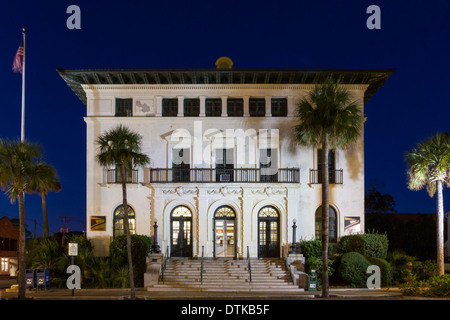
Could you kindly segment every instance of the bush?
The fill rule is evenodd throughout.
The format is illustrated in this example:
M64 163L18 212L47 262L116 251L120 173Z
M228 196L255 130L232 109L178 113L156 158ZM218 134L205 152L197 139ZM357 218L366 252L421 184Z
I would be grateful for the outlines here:
M391 266L386 260L377 258L370 257L366 257L366 258L372 265L376 265L380 267L381 277L381 286L385 286L384 287L393 285L392 284L391 277Z
M146 270L146 258L150 250L151 246L151 238L147 236L141 235L131 235L131 248L134 277L137 286L143 286L143 276ZM128 266L126 235L120 235L113 240L110 245L110 253L112 261L113 268L118 268Z
M300 242L300 251L304 256L307 259L311 257L322 258L322 243L320 239L315 239L317 240L305 240ZM333 245L329 244L328 251L329 253L332 252L332 246Z
M363 288L367 286L367 279L369 275L366 273L367 269L371 264L364 256L359 253L355 252L344 253L340 258L340 264L338 268L338 274L340 278L348 283L353 287Z
M350 235L342 237L338 245L338 253L357 252L364 256L373 257L375 258L386 259L388 250L389 243L386 234L370 233L366 233L364 234L360 234Z
M429 279L427 282L428 289L425 291L425 295L436 296L445 297L449 297L450 295L450 275L446 274L445 274L441 276L435 276Z

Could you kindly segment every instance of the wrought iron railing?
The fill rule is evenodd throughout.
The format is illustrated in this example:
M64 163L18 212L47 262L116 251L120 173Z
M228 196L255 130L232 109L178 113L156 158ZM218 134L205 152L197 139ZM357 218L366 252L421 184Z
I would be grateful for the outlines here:
M343 184L343 169L331 169L333 170L329 170L329 183L332 184ZM310 169L310 183L313 184L321 184L322 182L322 171L317 169Z
M283 259L285 263L285 265L288 275L288 283L292 282L291 281L291 273L290 266L288 262L288 258L285 245L284 247L283 245L282 253Z
M247 246L247 266L249 274L249 282L252 282L252 273L251 266L250 257L249 250L249 246Z
M164 272L166 268L167 264L167 261L169 257L169 246L167 246L165 254L164 253L161 269L161 276L160 278L163 283L164 280Z
M184 169L178 168L150 168L150 183L188 182L197 183L210 183L214 182L225 183L237 182L252 183L300 183L300 168L282 168L278 169L258 168L245 168L223 169L197 168Z
M203 284L203 280L204 264L204 246L202 246L202 250L201 263L201 284Z
M109 183L122 183L122 179L118 170L116 169L106 169L106 182ZM131 170L127 169L125 173L125 179L126 183L138 183L138 171L137 169L133 169Z

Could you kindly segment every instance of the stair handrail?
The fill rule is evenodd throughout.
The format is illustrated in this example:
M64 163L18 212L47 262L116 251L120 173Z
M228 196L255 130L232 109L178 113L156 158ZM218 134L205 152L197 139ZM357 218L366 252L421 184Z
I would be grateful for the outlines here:
M250 257L249 250L249 246L247 246L247 266L249 273L249 282L252 282L252 277L251 266Z
M169 255L169 246L167 246L165 254L163 256L163 260L161 268L161 280L163 283L164 279L164 270L166 269L168 257Z
M203 273L204 269L203 265L204 259L204 246L202 246L202 250L201 263L201 284L203 284Z
M288 261L286 250L286 247L283 246L283 248L282 253L285 264L286 269L288 273L288 283L292 282L291 281L291 272L290 267Z

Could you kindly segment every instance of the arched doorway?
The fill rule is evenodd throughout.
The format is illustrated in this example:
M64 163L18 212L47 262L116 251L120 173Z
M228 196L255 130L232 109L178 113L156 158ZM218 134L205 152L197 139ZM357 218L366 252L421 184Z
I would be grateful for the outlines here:
M184 206L178 206L172 210L171 217L171 257L192 257L192 213L188 207Z
M280 248L279 213L274 207L270 206L266 206L261 209L258 214L258 258L273 257L280 257Z
M231 207L227 206L222 206L217 209L215 213L214 220L214 233L215 237L214 244L214 257L236 257L236 215L234 211Z

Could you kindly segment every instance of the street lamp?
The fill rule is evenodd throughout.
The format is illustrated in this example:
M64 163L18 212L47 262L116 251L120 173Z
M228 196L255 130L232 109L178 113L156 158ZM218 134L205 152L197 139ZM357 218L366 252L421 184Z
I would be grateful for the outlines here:
M297 229L296 223L296 219L293 219L293 227L292 225L293 231L292 248L292 254L296 254L298 253L297 251L298 247L297 249L296 236L296 227Z
M157 221L156 218L153 226L154 230L154 235L153 248L152 253L161 253L160 248L157 242L157 232L158 224L157 226Z

